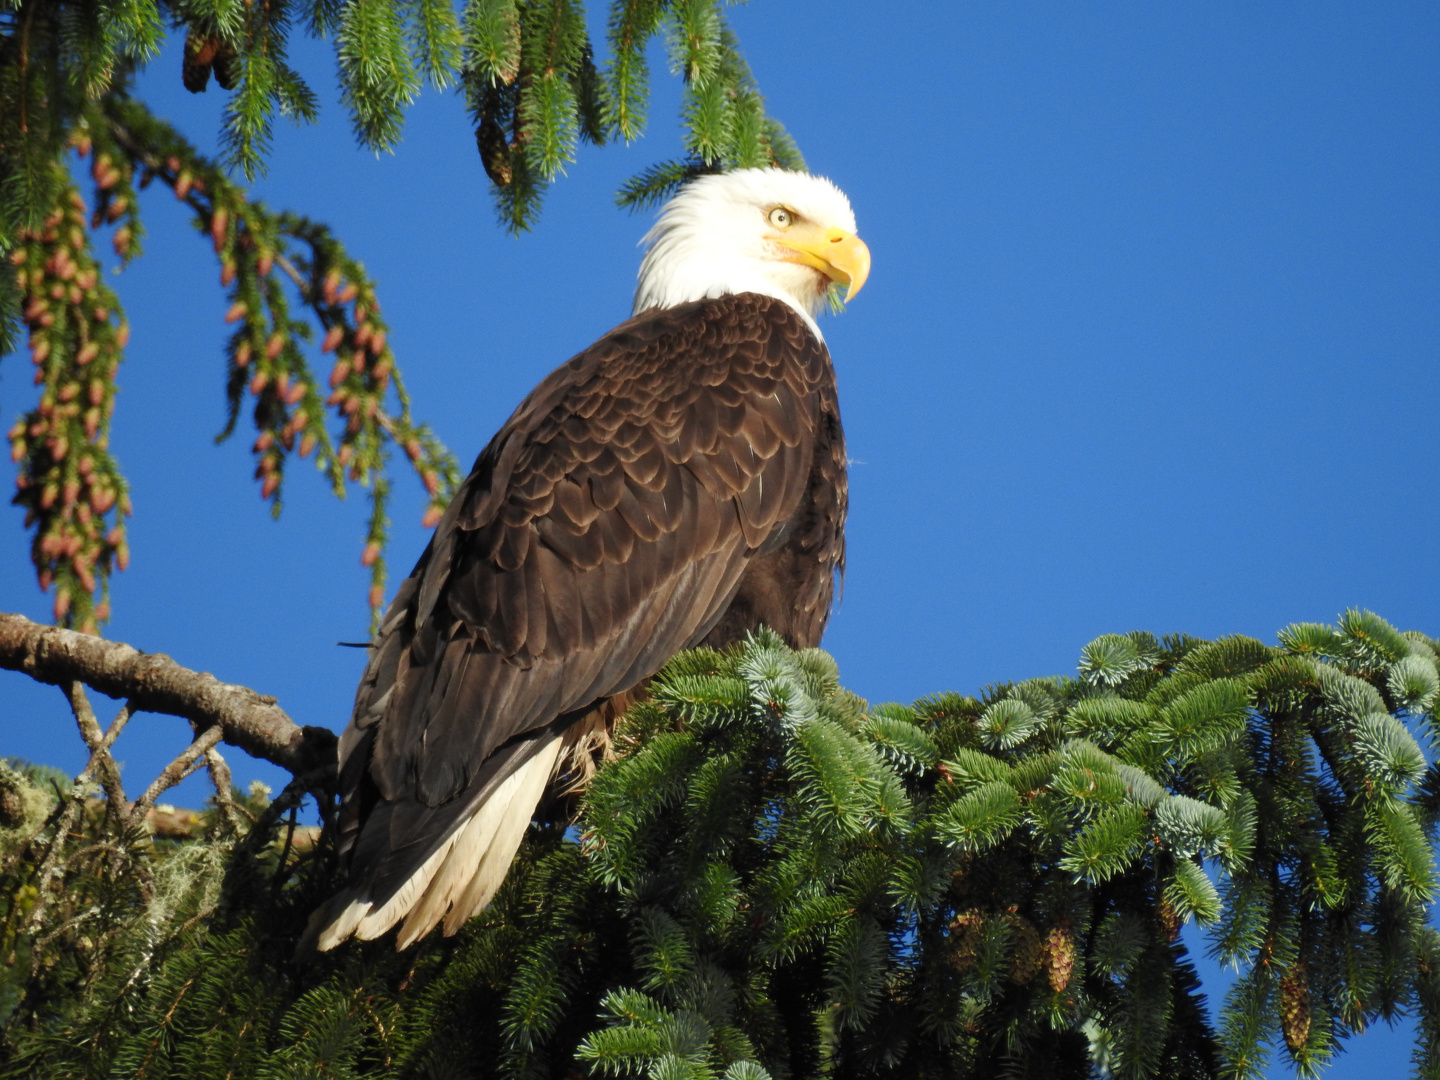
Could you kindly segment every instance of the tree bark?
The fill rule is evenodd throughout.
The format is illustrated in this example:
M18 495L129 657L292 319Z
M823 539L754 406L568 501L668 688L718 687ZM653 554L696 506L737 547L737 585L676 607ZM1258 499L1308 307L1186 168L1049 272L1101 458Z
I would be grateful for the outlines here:
M289 771L309 787L328 786L336 770L337 738L328 728L296 725L271 697L238 685L222 683L212 675L187 669L163 654L145 654L125 644L30 621L23 616L0 612L0 668L24 672L39 681L63 687L76 680L108 696L129 701L134 709L178 716L193 722L197 736L210 728L219 727L223 741Z

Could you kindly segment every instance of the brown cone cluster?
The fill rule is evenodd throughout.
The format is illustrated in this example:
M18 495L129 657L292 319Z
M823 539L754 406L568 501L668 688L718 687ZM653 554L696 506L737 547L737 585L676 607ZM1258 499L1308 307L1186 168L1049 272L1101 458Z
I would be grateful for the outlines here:
M476 133L477 148L486 174L497 187L507 187L513 179L512 148L503 129L495 118L487 116L478 127Z
M974 967L984 946L987 926L994 927L1004 923L1010 953L1010 982L1025 986L1044 970L1052 990L1059 992L1068 985L1075 962L1074 939L1067 926L1056 926L1042 936L1034 925L1013 907L1002 914L988 914L979 908L971 908L958 912L950 924L950 962L957 971L967 971Z
M1014 944L1011 975L1012 981L1019 985L1028 984L1040 971L1044 965L1046 955L1044 943L1036 929L1028 920L1018 915L1011 915L1009 920L1011 925Z
M494 78L479 103L479 122L476 129L477 148L485 173L498 188L508 187L514 179L515 160L523 145L523 127L518 121L520 114L519 106L522 47L520 19L512 17L509 21L509 40L504 51L505 61L498 55L484 57L494 72Z
M200 34L193 26L188 32L182 58L182 81L187 90L196 93L205 92L212 70L218 84L227 91L235 89L239 75L236 51L233 47L226 44L218 34Z
M1168 940L1173 942L1178 938L1183 927L1185 921L1170 900L1162 894L1156 902L1156 913L1158 921Z
M12 258L21 288L35 383L41 387L39 403L8 431L12 459L19 465L14 502L26 509L26 525L33 528L32 557L41 589L55 588L55 620L93 634L109 614L103 595L110 571L127 567L129 555L122 518L132 510L125 485L108 450L108 432L115 399L115 376L128 335L115 295L102 283L100 269L89 247L87 206L77 190L69 186L39 232L21 232ZM121 179L119 166L98 154L94 163L97 187L113 188Z
M950 962L959 971L967 971L973 967L979 955L982 942L985 914L977 908L959 912L952 921L950 927L951 943Z
M138 189L159 178L195 212L219 259L221 285L229 292L228 397L236 419L248 396L253 402L255 473L262 497L279 509L285 464L291 452L316 456L338 494L352 480L370 485L371 519L362 560L371 570L370 604L384 602L388 441L402 448L430 497L424 524L437 523L458 473L445 448L411 421L373 284L324 227L290 215L271 215L178 137L127 120L93 129L94 119L79 124L68 145L90 161L95 196L91 213L72 185L41 231L22 235L12 257L18 273L40 401L9 433L13 458L20 464L16 498L36 532L32 552L42 588L54 588L56 619L92 632L109 615L102 594L110 571L129 562L122 517L130 511L125 485L107 449L116 368L128 334L116 298L102 283L100 270L88 248L91 232L112 224L114 249L125 261L139 252ZM324 328L321 350L335 355L328 401L318 389L301 347L306 325L291 314L292 287ZM216 37L192 31L185 50L187 85L201 89L211 69L225 86L230 53ZM326 426L327 404L335 409L343 429L334 444ZM398 410L385 408L391 391L399 398Z

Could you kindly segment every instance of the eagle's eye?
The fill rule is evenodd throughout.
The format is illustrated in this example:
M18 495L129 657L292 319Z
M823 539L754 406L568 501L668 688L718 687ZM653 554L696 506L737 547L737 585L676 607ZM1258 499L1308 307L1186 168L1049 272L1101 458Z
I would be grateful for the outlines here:
M792 212L778 205L769 211L768 220L771 225L778 229L788 229L794 224L794 217Z

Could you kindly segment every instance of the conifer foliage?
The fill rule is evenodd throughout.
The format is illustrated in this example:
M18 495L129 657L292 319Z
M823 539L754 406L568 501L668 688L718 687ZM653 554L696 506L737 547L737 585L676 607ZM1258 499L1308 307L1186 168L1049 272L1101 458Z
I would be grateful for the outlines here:
M574 817L563 802L535 826L496 901L457 935L396 954L388 942L353 943L316 959L291 957L307 912L335 883L326 848L299 850L291 832L264 824L153 852L155 887L90 918L89 937L113 930L108 958L61 985L42 954L29 981L12 974L3 1075L19 1077L592 1076L757 1080L786 1077L1257 1077L1276 1054L1314 1076L1345 1040L1404 1012L1420 1017L1417 1076L1437 1076L1440 939L1425 918L1435 891L1436 772L1425 756L1440 684L1435 641L1352 610L1336 626L1292 625L1273 648L1253 639L1106 635L1083 649L1076 678L1048 678L873 708L840 687L834 662L818 649L795 653L766 631L723 653L701 650L676 657L616 728L613 758L600 766ZM1212 1026L1185 944L1199 942L1241 971ZM16 874L33 873L24 845L5 839ZM13 894L7 925L23 912L25 890Z
M316 96L288 59L288 38L297 30L335 42L343 101L359 143L377 151L395 148L405 113L425 82L463 93L502 226L517 233L535 224L545 188L574 160L578 143L636 139L644 131L649 88L646 49L659 34L668 41L673 69L684 81L687 158L649 169L620 192L624 205L650 205L696 173L762 163L804 167L794 144L766 110L718 0L611 0L605 66L597 66L583 6L573 0L468 0L461 10L448 0L266 0L3 0L0 4L0 358L28 342L39 399L8 431L12 459L19 465L14 499L33 531L32 558L42 590L54 590L54 618L67 627L96 632L109 616L108 577L129 563L125 519L133 510L122 470L109 447L117 381L129 331L119 294L104 283L97 245L105 232L121 266L142 252L141 190L158 180L189 210L199 235L214 247L233 331L224 347L225 439L248 407L253 421L255 472L261 495L278 514L287 467L310 455L337 495L356 482L368 491L370 514L361 560L371 570L370 607L383 603L391 451L403 450L431 501L424 520L432 526L459 479L454 459L411 414L372 279L326 226L253 201L231 175L252 179L263 171L277 115L305 123L318 117ZM225 93L223 161L209 161L135 96L134 71L155 57L170 27L186 40L180 77L191 91ZM311 367L333 352L328 378ZM89 162L89 182L76 183L81 162Z
M1252 639L1104 635L1083 648L1076 674L873 708L841 688L833 661L817 649L794 654L767 631L730 650L677 656L617 726L613 751L580 800L560 799L534 827L496 901L457 935L396 954L389 942L353 943L318 958L292 955L308 913L338 885L328 839L296 825L301 776L276 801L232 791L210 727L131 805L110 751L132 704L102 733L77 681L68 690L92 763L75 781L32 767L0 766L0 1076L20 1078L557 1077L754 1080L813 1077L1258 1077L1278 1057L1314 1076L1349 1038L1404 1013L1419 1017L1416 1075L1440 1078L1440 936L1430 927L1440 776L1430 758L1440 681L1437 641L1352 610L1332 626L1295 624L1272 647ZM239 182L263 171L276 116L311 121L317 100L287 54L294 30L335 42L344 105L362 146L390 150L423 83L463 94L503 228L524 231L581 144L637 139L648 121L648 45L661 36L683 92L684 158L648 168L618 193L623 206L651 206L698 172L803 161L761 97L718 0L610 0L601 51L574 0L0 0L0 357L28 343L38 398L8 433L37 576L62 624L95 633L108 616L108 576L128 563L129 491L109 441L128 329L119 292L103 282L102 239L122 266L142 252L141 191L159 180L213 249L231 332L224 346L225 437L249 411L259 494L278 512L289 466L311 456L335 493L363 485L372 508L361 561L371 568L371 608L382 603L391 454L400 449L427 491L432 524L459 480L453 458L411 413L373 279L325 225L256 202ZM183 84L226 95L223 161L210 161L135 96L134 76L171 30L184 35ZM159 792L203 761L218 789L198 836L160 837L144 824ZM1186 944L1199 941L1240 972L1212 1026Z

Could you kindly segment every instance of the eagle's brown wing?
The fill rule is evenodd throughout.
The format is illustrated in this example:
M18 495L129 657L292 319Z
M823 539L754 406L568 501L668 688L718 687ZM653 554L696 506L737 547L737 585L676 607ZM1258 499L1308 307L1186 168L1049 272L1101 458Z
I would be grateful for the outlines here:
M479 909L490 893L463 887L490 840L467 840L485 802L514 802L509 832L517 844L557 756L559 730L589 708L653 675L674 653L707 638L733 603L746 629L765 619L800 644L814 644L828 614L832 576L843 558L844 455L829 354L800 318L782 302L745 293L644 313L613 331L543 380L486 448L387 613L361 682L351 725L342 738L341 851L351 853L351 886L311 923L324 948L351 934L374 937L414 909L401 944L429 930L451 904ZM442 868L451 880L440 893L431 881ZM740 589L752 566L758 588Z

